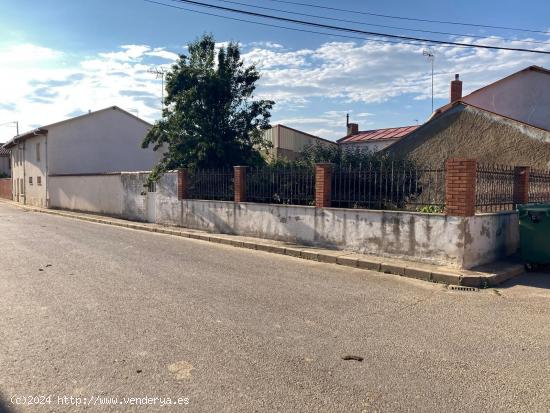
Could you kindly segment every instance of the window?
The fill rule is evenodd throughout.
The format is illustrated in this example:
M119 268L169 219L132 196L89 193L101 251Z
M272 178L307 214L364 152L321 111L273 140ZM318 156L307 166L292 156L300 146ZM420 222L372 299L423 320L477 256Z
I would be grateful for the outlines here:
M39 175L37 178L37 185L41 185L41 178Z
M33 185L33 180L32 176L29 176L29 185Z
M36 161L39 162L40 162L40 143L36 143Z
M152 181L154 182L149 182L147 186L148 186L148 192L156 192L156 182Z

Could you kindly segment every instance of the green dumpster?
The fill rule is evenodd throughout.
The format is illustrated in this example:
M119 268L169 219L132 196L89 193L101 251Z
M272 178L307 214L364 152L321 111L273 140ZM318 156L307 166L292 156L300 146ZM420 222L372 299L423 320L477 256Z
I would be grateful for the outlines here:
M518 206L520 231L520 245L521 257L528 271L538 265L545 264L550 264L550 204L527 204Z

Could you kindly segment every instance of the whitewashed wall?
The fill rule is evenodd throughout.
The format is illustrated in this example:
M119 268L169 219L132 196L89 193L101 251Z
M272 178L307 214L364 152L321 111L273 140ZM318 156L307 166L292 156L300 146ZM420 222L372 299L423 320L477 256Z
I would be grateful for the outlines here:
M116 216L122 216L124 209L124 190L120 174L107 174L103 175L76 176L74 175L68 176L49 176L50 207L64 209L101 213Z
M321 246L361 253L404 259L459 268L470 268L510 255L517 250L519 239L518 217L515 212L486 214L465 218L411 212L329 208L267 204L177 199L177 173L167 173L157 185L154 193L147 192L146 182L148 174L144 172L97 176L59 177L53 178L56 196L51 198L52 207L96 212L123 217L129 219L203 230L212 232L250 236Z
M550 131L550 75L533 70L527 70L502 80L486 88L481 89L463 98L463 101L479 107Z
M117 109L109 108L48 127L48 149L49 173L54 175L65 174L101 173L127 171L149 171L160 158L161 153L141 148L141 143L150 127L147 123Z

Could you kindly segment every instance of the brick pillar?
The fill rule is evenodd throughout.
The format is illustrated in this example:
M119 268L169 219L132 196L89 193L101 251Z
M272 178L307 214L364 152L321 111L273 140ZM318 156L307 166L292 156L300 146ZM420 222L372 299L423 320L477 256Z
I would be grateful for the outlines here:
M182 169L178 169L177 174L178 179L177 180L177 192L178 198L179 200L186 199L187 199L188 194L187 190L188 186L188 169L186 168L180 168Z
M330 207L331 203L331 196L332 174L332 163L319 163L315 165L315 207L321 208Z
M234 202L246 202L246 176L247 166L234 166Z
M524 204L529 202L529 179L530 167L523 166L519 166L514 168L514 178L513 199L515 204Z
M452 158L447 160L446 165L446 206L445 211L446 215L467 217L475 215L476 185L476 181L477 163L475 159Z

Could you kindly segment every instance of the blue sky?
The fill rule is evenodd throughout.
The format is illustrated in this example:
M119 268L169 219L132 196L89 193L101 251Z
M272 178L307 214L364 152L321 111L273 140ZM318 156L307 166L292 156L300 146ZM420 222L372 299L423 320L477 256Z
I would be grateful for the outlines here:
M280 122L330 139L337 139L344 134L346 113L364 129L406 125L425 122L431 112L430 66L421 52L426 46L403 43L385 43L303 33L221 19L152 4L141 0L41 0L2 0L0 7L0 124L17 119L23 130L115 104L153 122L159 115L161 84L146 70L160 65L169 66L189 41L206 32L211 32L220 43L231 40L241 42L245 62L257 64L263 74L257 95L277 101L272 123ZM383 2L310 0L310 3L354 10L435 20L448 20L527 28L545 31L550 30L550 6L546 0L529 1L529 7L518 1L463 1L457 2L388 0ZM265 0L235 0L243 3L363 22L368 25L353 24L324 20L325 23L369 30L489 44L550 50L550 44L528 43L524 41L550 42L548 34L408 21L323 10ZM531 64L550 67L550 56L534 54L435 46L435 107L447 103L449 83L455 73L460 73L466 93ZM14 131L11 126L0 126L0 141L6 141ZM405 29L429 30L456 33L452 36L413 32ZM205 0L211 3L230 7L245 8L216 0ZM371 25L399 26L403 29L379 28ZM197 6L183 6L201 11ZM159 0L172 4L172 0Z

